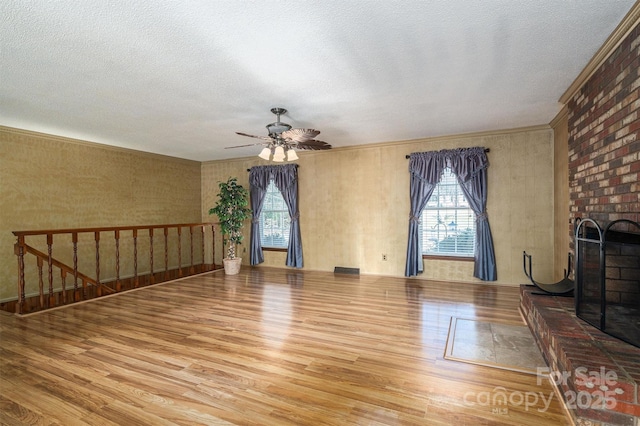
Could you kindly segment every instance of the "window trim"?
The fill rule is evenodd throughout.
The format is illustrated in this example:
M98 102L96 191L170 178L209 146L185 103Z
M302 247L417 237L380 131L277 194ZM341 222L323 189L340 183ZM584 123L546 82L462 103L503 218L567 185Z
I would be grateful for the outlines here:
M458 261L462 261L473 262L475 259L475 254L472 256L453 256L447 255L427 254L422 254L422 258L425 259L439 260Z
M261 246L263 251L267 251L282 252L288 252L288 250L287 248L271 247L265 246Z

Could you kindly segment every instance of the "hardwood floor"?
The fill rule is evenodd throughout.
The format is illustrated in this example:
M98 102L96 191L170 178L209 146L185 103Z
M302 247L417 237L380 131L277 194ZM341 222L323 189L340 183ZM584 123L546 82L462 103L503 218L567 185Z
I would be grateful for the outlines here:
M353 276L244 266L239 276L225 276L223 271L205 274L21 318L7 314L0 315L0 423L8 425L397 425L532 425L570 424L548 380L537 380L536 376L442 359L451 317L486 320L508 324L522 324L518 311L518 287L443 283L375 276ZM508 405L499 405L501 395L507 397Z

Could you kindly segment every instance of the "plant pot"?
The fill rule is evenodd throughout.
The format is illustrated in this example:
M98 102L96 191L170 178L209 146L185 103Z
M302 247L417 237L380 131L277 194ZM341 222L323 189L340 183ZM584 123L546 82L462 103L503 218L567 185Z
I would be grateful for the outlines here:
M227 275L234 275L239 273L241 265L242 259L243 258L236 258L232 259L224 258L223 261L224 268L226 276Z

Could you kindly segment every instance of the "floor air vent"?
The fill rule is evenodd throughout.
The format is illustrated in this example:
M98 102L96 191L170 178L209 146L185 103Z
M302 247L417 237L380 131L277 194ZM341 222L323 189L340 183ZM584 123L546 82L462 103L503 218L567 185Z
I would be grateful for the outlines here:
M346 274L359 275L359 268L338 267L337 267L334 268L334 273L339 274Z

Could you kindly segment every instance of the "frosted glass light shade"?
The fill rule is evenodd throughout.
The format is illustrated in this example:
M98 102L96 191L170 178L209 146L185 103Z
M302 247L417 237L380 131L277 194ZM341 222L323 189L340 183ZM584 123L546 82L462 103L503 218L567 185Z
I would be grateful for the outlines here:
M283 162L285 158L285 155L284 150L282 146L277 146L275 149L275 151L273 157L273 161L276 162Z
M287 152L287 160L289 161L293 161L298 159L299 158L294 150L295 149L289 149Z
M270 158L271 153L271 149L267 147L265 147L258 156L263 159L268 161Z

